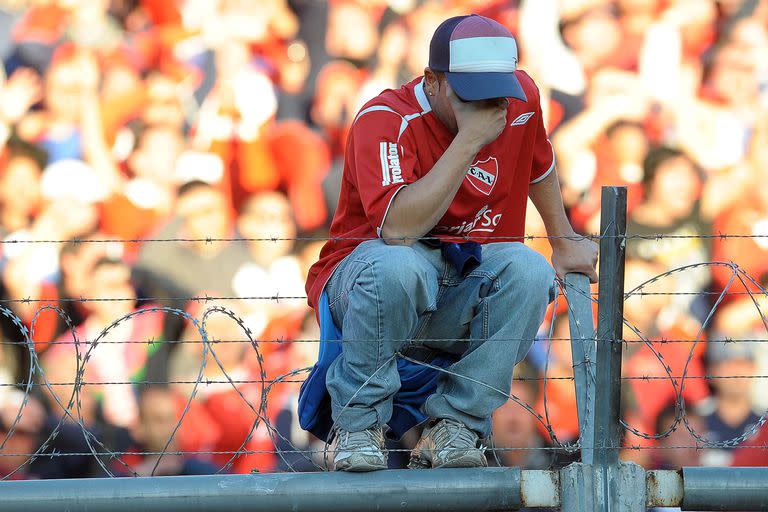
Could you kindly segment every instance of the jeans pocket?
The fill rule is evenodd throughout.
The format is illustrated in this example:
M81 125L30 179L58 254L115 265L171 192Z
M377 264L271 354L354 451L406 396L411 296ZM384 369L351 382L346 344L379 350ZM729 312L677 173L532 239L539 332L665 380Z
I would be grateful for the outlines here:
M419 318L418 322L411 340L411 343L418 345L422 343L419 340L427 329L434 312L437 311L437 305L438 297L436 297L434 301L429 305Z
M348 299L349 293L361 272L369 266L367 262L351 259L348 257L340 263L326 284L326 289L329 299L329 307L333 320L339 328L343 323L344 315L348 307Z

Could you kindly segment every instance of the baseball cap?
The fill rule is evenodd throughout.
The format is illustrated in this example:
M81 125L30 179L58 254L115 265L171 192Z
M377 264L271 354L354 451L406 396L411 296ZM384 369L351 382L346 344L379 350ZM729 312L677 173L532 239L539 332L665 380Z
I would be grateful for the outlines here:
M430 48L429 67L434 71L444 72L449 83L454 91L462 100L469 101L507 97L527 101L527 98L514 72L517 68L518 55L516 41L510 32L501 24L489 18L473 14L446 19L436 30L431 41Z

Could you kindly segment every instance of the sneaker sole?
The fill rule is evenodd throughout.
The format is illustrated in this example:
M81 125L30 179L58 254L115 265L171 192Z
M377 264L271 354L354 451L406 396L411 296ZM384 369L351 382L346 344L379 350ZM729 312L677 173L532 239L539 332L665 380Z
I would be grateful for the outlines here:
M439 464L435 464L433 460L432 468L464 468L487 467L487 461L484 456L477 457L476 455L467 455L453 459L445 461Z
M386 461L382 463L378 461L372 462L367 458L363 456L356 457L355 455L346 459L334 463L334 468L336 471L355 472L368 472L387 469L388 467Z

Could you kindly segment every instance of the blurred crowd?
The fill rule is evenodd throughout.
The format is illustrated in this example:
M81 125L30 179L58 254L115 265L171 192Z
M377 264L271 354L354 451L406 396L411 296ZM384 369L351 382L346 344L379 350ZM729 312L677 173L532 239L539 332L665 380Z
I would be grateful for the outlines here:
M695 449L706 442L748 437L744 445L766 445L768 431L755 424L768 405L765 380L744 377L768 374L765 297L748 295L768 282L768 41L768 1L753 0L0 0L0 145L0 296L6 309L0 312L0 473L11 478L53 478L116 475L307 470L323 462L323 445L298 428L295 409L299 382L316 356L319 328L303 296L307 269L316 259L336 206L346 134L359 106L383 89L396 87L423 72L433 29L448 16L472 11L496 19L517 35L522 67L537 81L569 216L578 232L599 233L601 185L625 185L629 192L628 233L647 236L627 243L626 291L644 285L626 301L623 417L632 429L624 436L625 457L656 469L686 465L768 465L768 451L753 449ZM493 464L545 468L567 463L574 454L530 449L552 445L548 421L559 441L573 441L578 434L567 317L562 301L518 373L512 394L546 420L540 420L513 399L495 413L493 445L509 449L490 457ZM530 207L526 234L546 235L541 221ZM734 262L755 280L737 276L728 264L694 266L707 261ZM415 433L390 447L407 449L418 437ZM548 256L545 238L527 242ZM653 277L690 264L695 265L654 282ZM676 405L678 393L686 403L684 418ZM393 452L392 466L404 465L400 452ZM91 450L124 455L92 457Z

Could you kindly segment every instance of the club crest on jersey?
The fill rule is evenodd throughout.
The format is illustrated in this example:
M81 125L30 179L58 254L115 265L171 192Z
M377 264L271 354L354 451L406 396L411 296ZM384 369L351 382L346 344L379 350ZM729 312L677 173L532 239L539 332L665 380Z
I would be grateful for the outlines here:
M490 157L486 159L475 163L467 171L466 177L475 188L486 195L490 195L494 187L498 177L498 163L496 157Z

